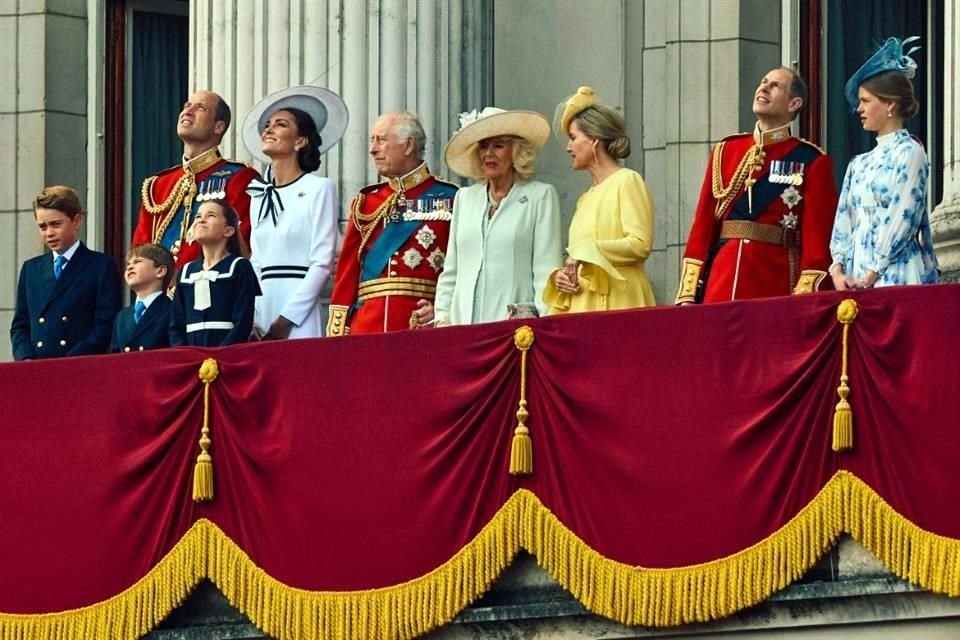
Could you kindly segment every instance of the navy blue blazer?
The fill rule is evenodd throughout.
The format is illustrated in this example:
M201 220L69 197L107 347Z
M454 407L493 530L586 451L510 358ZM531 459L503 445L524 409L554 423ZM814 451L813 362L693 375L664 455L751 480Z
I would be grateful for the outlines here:
M113 328L113 333L109 350L110 353L140 351L169 347L169 328L171 301L164 293L154 299L141 318L139 323L135 322L133 317L135 305L131 305L118 312Z
M15 360L69 356L103 353L109 345L113 322L120 307L121 282L113 260L105 254L90 250L82 242L58 279L54 276L52 255L46 254L25 261L19 275L16 306L10 332Z

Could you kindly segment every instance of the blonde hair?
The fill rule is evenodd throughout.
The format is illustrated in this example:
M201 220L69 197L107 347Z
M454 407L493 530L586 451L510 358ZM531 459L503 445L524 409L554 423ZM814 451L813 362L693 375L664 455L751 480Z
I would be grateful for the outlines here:
M513 137L512 161L513 167L519 181L529 181L534 177L537 151L531 143L524 138L518 137Z
M627 158L631 152L631 142L626 133L624 118L622 114L611 108L601 104L595 104L586 108L574 116L571 123L576 122L581 132L589 138L601 141L607 152L615 159Z
M512 143L511 159L514 172L518 180L523 182L531 180L535 176L536 166L537 149L525 138L513 135L506 136ZM484 182L487 180L480 169L478 175L472 177L479 182ZM477 147L475 153L479 154L479 147Z

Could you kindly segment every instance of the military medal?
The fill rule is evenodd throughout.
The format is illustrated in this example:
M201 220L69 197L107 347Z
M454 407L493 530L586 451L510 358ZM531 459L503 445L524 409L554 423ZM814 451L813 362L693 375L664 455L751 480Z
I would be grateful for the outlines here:
M217 194L217 198L222 199L226 198L226 193L225 189L227 180L221 177L219 186L220 188Z
M770 183L800 186L803 182L804 164L799 162L791 162L780 160L772 161L769 179Z

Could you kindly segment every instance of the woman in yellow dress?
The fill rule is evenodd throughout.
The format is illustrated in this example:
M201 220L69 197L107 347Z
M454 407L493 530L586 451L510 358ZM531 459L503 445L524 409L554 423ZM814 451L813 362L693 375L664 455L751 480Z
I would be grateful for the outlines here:
M633 170L620 166L619 160L630 155L630 142L622 115L610 107L597 103L593 90L582 86L576 94L557 107L559 129L568 135L567 153L571 156L573 169L589 171L593 184L578 200L569 231L568 257L564 266L552 272L543 295L551 314L633 308L655 305L654 292L645 271L645 262L652 250L654 229L653 202L642 177Z

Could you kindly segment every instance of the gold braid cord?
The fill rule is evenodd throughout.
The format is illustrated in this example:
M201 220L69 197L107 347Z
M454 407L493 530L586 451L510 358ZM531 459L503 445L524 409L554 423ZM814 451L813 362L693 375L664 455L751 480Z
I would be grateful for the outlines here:
M533 473L533 464L532 441L526 422L529 416L527 409L526 391L527 371L527 355L535 340L533 328L525 325L520 327L515 331L514 340L515 347L521 352L521 375L519 407L516 414L518 423L515 429L512 443L509 473L513 475L529 475Z
M372 214L366 214L362 213L361 208L365 198L362 192L354 201L352 209L352 214L354 225L361 235L361 240L358 251L358 258L362 259L363 251L370 237L378 224L387 218L391 210L403 192L393 192Z
M713 155L711 171L712 175L712 194L717 203L715 209L715 216L718 220L722 218L734 201L745 184L749 188L753 183L752 173L762 168L764 163L765 153L762 147L754 144L742 158L727 186L723 186L722 165L722 154L726 143L722 141L716 145Z
M846 299L841 302L837 310L837 320L843 325L842 336L842 363L840 384L837 390L840 399L835 409L833 424L832 449L837 452L853 449L853 419L852 408L847 399L850 393L848 369L849 330L859 311L857 303L852 299Z
M199 444L201 451L197 459L194 470L193 499L196 502L212 501L214 497L213 470L212 457L209 452L211 444L209 422L209 410L210 406L209 397L210 385L219 375L217 360L209 358L202 363L198 375L204 385L204 404L203 419Z
M154 201L152 195L152 188L158 177L152 176L144 180L141 190L141 197L144 208L150 215L157 216L163 214L163 218L155 217L152 226L152 242L158 245L177 212L182 205L184 209L184 218L179 240L184 239L190 216L186 213L190 208L197 191L194 175L189 171L185 171L165 200L159 204Z
M539 564L591 612L627 625L670 626L720 619L759 602L801 577L844 531L865 546L899 577L936 593L960 597L960 540L934 534L908 521L854 474L840 470L799 513L768 537L733 555L696 565L652 569L628 565L602 556L557 518L532 492L522 489L513 494L480 532L441 566L403 583L382 588L340 592L303 590L279 582L254 563L248 554L211 521L201 518L154 568L129 588L110 599L78 609L46 614L0 614L0 640L72 640L76 638L138 638L149 632L174 610L201 580L210 579L229 601L270 637L286 640L413 638L445 624L486 591L522 548L537 556Z

